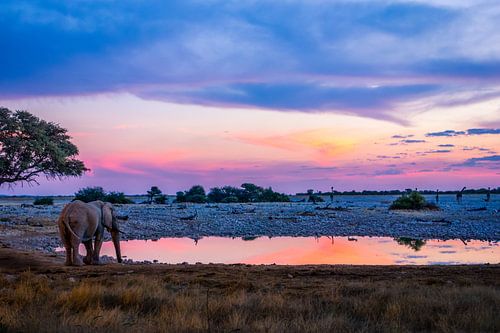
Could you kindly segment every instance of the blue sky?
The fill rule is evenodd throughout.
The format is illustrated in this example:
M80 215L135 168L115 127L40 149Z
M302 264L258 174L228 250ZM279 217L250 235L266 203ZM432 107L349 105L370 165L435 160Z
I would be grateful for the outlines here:
M86 93L128 91L144 98L197 104L254 106L272 109L298 110L304 112L333 110L378 118L399 118L393 107L395 102L416 100L422 96L438 96L446 93L469 92L471 96L454 102L465 104L472 98L487 99L497 96L500 76L500 5L495 1L225 1L24 1L2 1L0 6L1 39L4 51L0 54L0 94L8 97L23 95L70 95Z
M484 0L346 1L266 1L252 0L230 1L157 1L107 0L41 1L4 0L0 2L0 106L23 109L68 128L92 172L63 189L62 185L42 186L40 192L68 192L80 186L108 184L110 188L136 192L153 184L177 190L194 182L218 185L229 183L236 185L249 180L296 192L309 185L328 190L331 182L340 189L433 186L438 183L451 188L468 178L471 186L485 186L499 181L500 121L500 2Z

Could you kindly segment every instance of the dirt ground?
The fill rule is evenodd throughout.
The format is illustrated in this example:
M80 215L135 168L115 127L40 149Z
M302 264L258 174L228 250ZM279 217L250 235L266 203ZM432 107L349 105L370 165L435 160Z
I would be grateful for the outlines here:
M355 265L302 265L298 266L276 265L252 265L236 264L232 265L210 264L185 265L181 264L153 264L143 265L109 264L96 266L68 267L63 265L63 257L52 254L30 252L2 247L0 251L0 272L6 274L17 274L27 271L37 274L54 275L61 277L76 277L81 278L106 275L157 275L165 274L174 275L186 281L196 281L202 284L211 285L224 281L239 280L243 275L247 283L257 281L261 283L265 280L282 280L287 283L287 287L303 284L327 284L329 279L349 281L393 281L402 280L430 284L482 284L500 287L500 265L425 266L377 266Z
M497 310L500 305L500 265L440 266L383 266L307 265L303 266L202 264L198 265L136 264L110 264L97 266L67 267L63 265L63 257L52 254L21 251L3 246L0 250L0 332L138 332L311 332L339 331L346 332L482 331L497 332L500 328Z
M500 319L497 313L500 306L500 265L422 266L303 265L303 266L225 264L122 264L112 263L96 266L68 267L63 265L64 256L45 249L46 239L57 239L57 230L50 218L24 219L13 228L0 228L0 332L275 332L323 332L330 331L353 332L478 332L500 332Z

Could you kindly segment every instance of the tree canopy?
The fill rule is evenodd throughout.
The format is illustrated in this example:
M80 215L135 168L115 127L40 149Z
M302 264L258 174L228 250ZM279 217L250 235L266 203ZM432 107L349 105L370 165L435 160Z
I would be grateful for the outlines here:
M105 192L102 187L97 186L95 187L88 187L79 189L79 191L75 193L75 196L73 200L79 200L85 202L90 202L98 200L109 202L113 204L133 204L134 202L126 197L123 192Z
M222 203L241 202L286 202L291 201L287 195L273 191L272 188L264 188L251 183L245 183L239 188L231 186L225 186L221 188L215 187L211 189L207 196L208 201L217 203L222 202Z
M71 137L67 134L67 130L54 123L43 120L25 111L12 111L6 108L0 108L0 185L20 183L37 183L37 177L43 175L51 179L74 176L81 176L87 169L82 161L77 160L78 148L70 141Z
M154 200L157 196L158 197L162 196L162 191L156 186L152 186L150 190L147 191L148 203L151 204Z

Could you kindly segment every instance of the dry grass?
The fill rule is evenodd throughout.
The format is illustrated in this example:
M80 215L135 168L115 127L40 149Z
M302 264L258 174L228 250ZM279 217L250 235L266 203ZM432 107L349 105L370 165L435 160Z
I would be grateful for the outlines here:
M396 269L411 277L407 279L383 278L383 269L364 270L364 277L356 278L349 269L338 269L339 275L327 274L325 269L295 269L296 276L282 275L291 270L287 268L204 267L173 268L166 271L127 274L105 273L102 268L95 272L81 270L69 280L66 273L24 273L17 275L0 274L0 331L59 332L210 332L323 332L330 331L353 332L384 332L437 331L444 332L467 331L500 332L498 313L500 306L500 290L495 275L497 269L473 282L474 272L465 279L456 278L456 272L436 271L428 278L423 274Z

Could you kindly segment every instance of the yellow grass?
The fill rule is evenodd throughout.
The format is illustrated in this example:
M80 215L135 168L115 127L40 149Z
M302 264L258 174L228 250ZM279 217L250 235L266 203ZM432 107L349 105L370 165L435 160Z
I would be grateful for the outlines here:
M243 274L236 276L220 274L208 286L203 283L201 276L187 281L174 274L143 274L104 275L93 277L79 277L75 283L64 276L23 273L13 282L0 274L0 331L59 332L232 332L325 332L329 331L346 332L389 332L438 331L442 332L471 331L494 332L500 330L498 311L500 307L500 291L497 284L474 285L470 283L436 283L431 279L418 282L401 280L396 281L386 280L373 281L365 278L361 281L340 279L322 283L317 280L302 280L289 287L283 276L268 276L259 283L247 281Z

